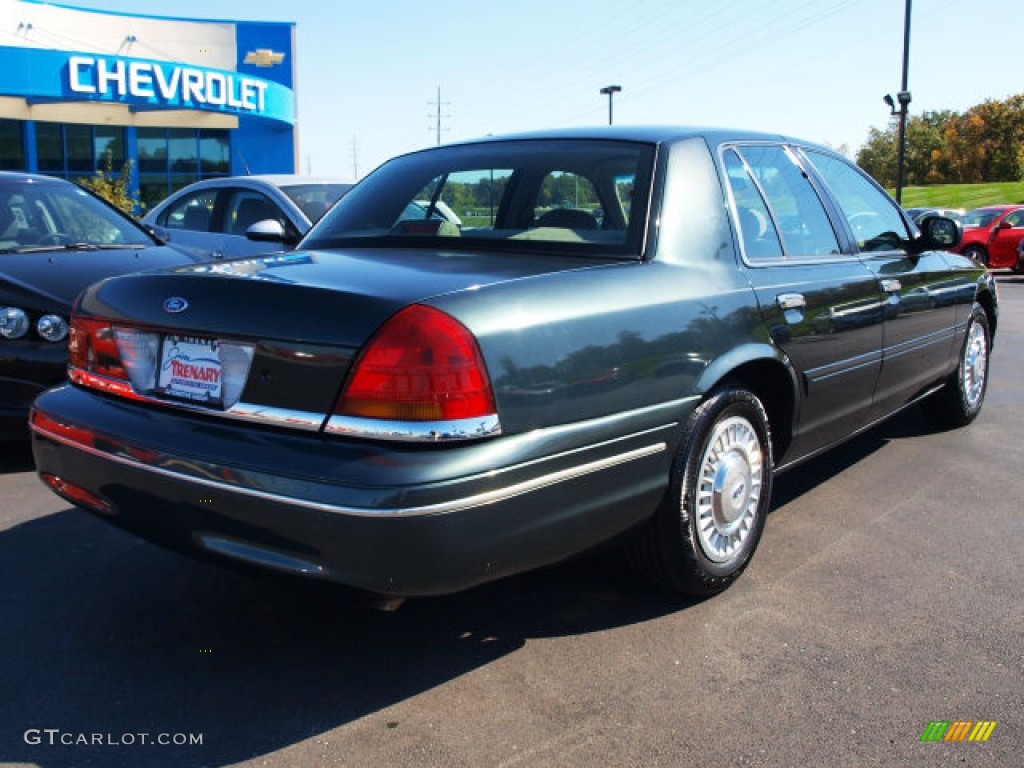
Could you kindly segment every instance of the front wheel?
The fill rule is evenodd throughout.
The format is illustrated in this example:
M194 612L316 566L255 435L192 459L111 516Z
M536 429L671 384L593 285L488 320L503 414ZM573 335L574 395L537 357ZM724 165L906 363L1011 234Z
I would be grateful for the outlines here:
M663 588L702 598L724 591L744 571L760 539L770 504L772 477L772 456L768 420L760 400L747 389L730 388L717 391L696 409L688 420L686 434L673 466L669 489L654 517L629 544L631 559L636 568Z
M965 426L975 419L982 407L987 389L991 344L991 336L987 314L980 306L975 305L968 323L967 330L957 367L942 389L923 401L922 408L929 421L941 427L956 427Z

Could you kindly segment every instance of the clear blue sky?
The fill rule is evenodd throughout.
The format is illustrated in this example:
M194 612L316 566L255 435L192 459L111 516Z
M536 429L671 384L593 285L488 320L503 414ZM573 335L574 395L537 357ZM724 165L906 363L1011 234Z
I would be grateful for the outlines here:
M64 5L161 16L295 22L297 26L300 171L349 179L360 177L391 156L436 143L437 92L440 86L442 142L530 129L607 123L608 101L599 88L613 83L623 86L613 103L616 124L702 124L782 132L856 152L872 127L885 128L890 115L881 97L900 91L905 0L689 0L485 1L335 0L148 0L64 0ZM1024 35L1020 0L913 0L909 78L912 114L943 109L964 110L982 101L1024 92Z

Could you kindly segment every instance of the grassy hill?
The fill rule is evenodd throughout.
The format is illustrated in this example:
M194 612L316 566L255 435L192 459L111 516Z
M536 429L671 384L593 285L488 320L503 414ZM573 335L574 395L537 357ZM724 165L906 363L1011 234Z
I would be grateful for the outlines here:
M999 183L954 185L940 185L903 188L902 203L904 208L923 207L942 207L971 209L988 205L1002 203L1024 203L1024 182L1003 182ZM890 188L890 194L894 194L894 190Z

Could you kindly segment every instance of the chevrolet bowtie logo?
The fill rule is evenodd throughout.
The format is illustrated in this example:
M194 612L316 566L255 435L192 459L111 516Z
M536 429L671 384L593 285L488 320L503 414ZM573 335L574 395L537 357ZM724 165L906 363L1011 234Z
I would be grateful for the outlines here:
M253 64L259 67L269 67L283 62L285 54L275 52L271 49L258 49L247 53L243 63L249 64Z

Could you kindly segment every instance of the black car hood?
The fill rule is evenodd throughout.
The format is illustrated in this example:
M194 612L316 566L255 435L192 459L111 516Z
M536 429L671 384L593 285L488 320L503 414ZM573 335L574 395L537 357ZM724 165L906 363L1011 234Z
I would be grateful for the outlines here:
M66 314L77 295L89 285L110 276L150 269L172 267L196 262L189 256L166 245L149 247L85 250L66 250L0 254L0 303L47 311L60 311Z
M371 249L355 249L343 251L299 251L256 258L202 264L107 280L83 294L82 309L86 312L129 323L239 337L290 340L357 347L391 315L404 306L446 294L479 289L498 283L526 279L539 275L613 264L611 260L547 255ZM165 309L165 302L173 298L178 300L175 313Z

